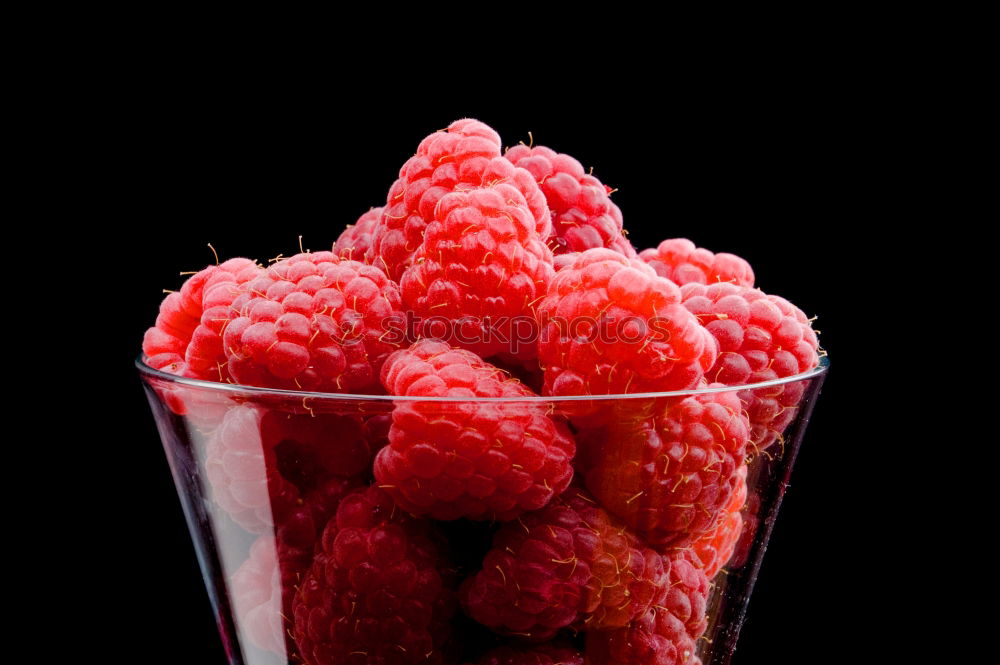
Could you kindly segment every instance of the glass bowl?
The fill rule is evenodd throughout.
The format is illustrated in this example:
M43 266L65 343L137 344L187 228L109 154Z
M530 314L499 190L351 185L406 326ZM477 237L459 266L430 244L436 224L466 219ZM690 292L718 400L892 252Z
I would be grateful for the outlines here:
M186 379L150 368L139 357L137 365L184 510L229 661L233 665L291 665L326 658L326 662L474 663L480 655L503 644L525 649L541 640L554 640L596 664L644 662L636 643L662 644L663 633L678 629L676 663L726 664L733 655L750 596L802 437L829 366L825 356L813 371L751 386L658 393L565 398L489 399L409 398L286 391ZM502 485L515 497L500 511L486 500L475 519L453 519L448 509L457 494L479 507L466 489L438 485L435 505L424 500L439 466L391 487L374 479L371 460L417 418L440 441L450 441L448 422L503 424L515 428L543 420L575 440L574 481L565 492L516 492L528 470L490 467L475 453L452 455L443 465L457 478L488 476L472 494L483 495ZM718 443L738 437L704 416L708 404L738 405L747 441L732 465ZM532 564L538 545L562 528L577 536L573 557ZM532 628L499 619L489 581L511 593L525 613L539 616ZM370 560L345 553L343 542L360 533L379 538L403 534ZM391 528L352 523L360 504L376 512ZM337 652L365 632L380 650ZM598 535L598 547L583 546L569 519ZM393 580L387 570L411 572L413 580ZM322 655L303 659L301 649ZM418 642L423 654L405 650ZM701 488L684 493L691 481Z

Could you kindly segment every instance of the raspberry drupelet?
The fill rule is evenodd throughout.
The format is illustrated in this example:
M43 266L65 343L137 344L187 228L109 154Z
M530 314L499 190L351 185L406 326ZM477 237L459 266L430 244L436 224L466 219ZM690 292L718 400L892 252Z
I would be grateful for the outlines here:
M331 252L300 253L274 264L259 278L247 285L247 290L232 303L231 319L225 327L224 342L230 374L238 383L272 388L329 392L374 392L378 390L378 375L385 358L403 343L405 336L405 319L397 286L378 268L338 257Z
M658 411L652 417L612 422L605 427L581 432L579 465L587 487L604 508L621 519L650 545L659 548L687 546L715 526L738 486L739 472L747 452L749 425L736 392L716 392L680 398L664 398L657 403ZM724 388L720 383L706 387Z
M537 640L551 639L560 629L589 630L623 627L647 611L667 588L666 570L661 556L646 546L606 512L582 489L572 487L544 509L524 515L516 521L503 525L494 537L492 550L485 557L481 571L465 581L460 591L463 607L473 619L496 631Z
M582 165L571 156L558 153L544 146L530 147L522 144L511 148L504 154L512 163L529 171L535 178L544 194L552 216L553 232L548 243L556 255L600 247L611 249L629 257L636 257L636 251L625 236L621 211L610 199L612 190L591 174L586 173Z
M333 252L342 258L366 263L370 263L370 251L373 232L383 212L383 207L374 207L360 216L358 220L343 231L333 245Z
M563 267L555 276L547 294L538 307L542 333L539 343L539 359L545 370L545 393L552 396L620 394L681 390L696 387L707 369L716 361L716 341L683 306L679 288L637 259L629 259L614 251L601 248L580 252L571 266Z
M373 232L371 263L385 270L392 279L399 280L422 243L425 227L432 221L438 201L447 193L478 188L501 182L511 185L521 192L532 214L537 232L544 242L551 233L551 216L543 194L531 173L515 166L501 155L501 139L493 129L481 122L471 119L463 119L452 123L446 130L435 132L422 140L415 155L404 164L395 183L390 188L383 213Z
M459 401L474 398L531 398L537 396L515 379L470 352L453 348L437 340L420 340L411 347L393 354L383 368L382 382L390 394L401 396L393 412L388 445L379 452L374 466L377 481L406 511L439 519L510 520L527 511L540 509L568 486L572 478L571 461L575 453L575 443L566 425L549 417L544 406L528 403L472 403ZM452 397L457 403L406 401L405 397Z
M557 273L558 272L567 267L572 267L580 253L578 252L570 252L568 253L558 254L553 256L553 266Z
M503 352L525 357L534 355L535 345L525 343L537 338L535 307L544 296L554 275L551 253L537 233L531 213L521 193L513 186L503 183L491 187L447 194L440 199L431 222L426 225L423 243L414 256L414 263L404 273L400 282L403 302L415 314L417 335L438 338L486 357Z
M613 630L598 630L587 633L585 654L588 665L695 665L700 663L696 654L697 642L707 628L706 612L710 583L703 571L694 563L690 552L678 551L664 558L669 580L666 594L647 611L629 626Z
M816 367L819 361L817 336L803 312L783 298L765 294L759 290L727 283L716 283L711 285L689 284L681 287L684 306L696 316L717 341L720 351L718 359L706 374L708 380L731 386L738 386L789 377ZM807 386L808 381L798 381L782 385L743 391L740 395L750 419L752 447L757 451L765 450L782 437L785 428L791 423Z
M306 665L444 665L443 649L450 635L450 621L456 608L453 588L454 574L433 525L406 515L380 489L373 487L347 495L341 502L334 519L325 528L313 562L293 600L294 638Z
M707 249L699 248L690 240L683 238L675 238L662 241L656 248L646 249L639 253L639 258L655 269L658 275L669 279L679 285L691 283L710 284L718 282L727 282L740 286L753 286L755 277L752 269L748 262L734 254L726 253L714 254Z

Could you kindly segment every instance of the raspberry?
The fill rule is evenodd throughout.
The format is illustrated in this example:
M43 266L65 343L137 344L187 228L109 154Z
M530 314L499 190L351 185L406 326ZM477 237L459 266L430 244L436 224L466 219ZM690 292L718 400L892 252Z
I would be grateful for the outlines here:
M151 385L165 405L174 413L178 415L184 415L188 413L186 392L181 390L181 386L165 381L153 381ZM144 360L149 367L179 376L184 376L186 372L186 365L181 354L169 352L163 352L150 356L146 356ZM150 328L147 332L143 345L145 347L150 337L150 332L155 328Z
M618 517L651 545L658 548L685 546L714 527L737 487L739 467L744 463L750 427L735 392L720 392L677 398L667 398L659 402L659 412L654 417L613 423L605 427L581 433L579 464L587 486L604 508Z
M218 268L206 281L202 298L204 309L200 324L193 334L185 355L185 359L191 374L200 378L226 382L230 380L222 336L226 325L230 317L230 308L235 299L243 293L244 287L262 275L263 269L245 259L235 259L221 264Z
M511 520L526 511L539 509L567 487L572 477L571 461L575 453L575 444L565 424L550 419L542 405L514 402L502 404L458 402L451 404L398 400L393 413L388 445L379 452L375 464L376 479L406 511L447 521L463 517L478 520ZM391 394L403 397L492 398L530 398L536 396L522 384L468 351L455 349L437 340L421 340L408 349L393 354L383 368L382 383Z
M662 597L667 580L662 557L644 545L600 507L581 489L572 487L544 509L524 515L517 521L503 525L494 537L493 548L485 557L482 570L463 584L461 592L462 605L473 619L494 630L540 640L550 639L561 629L568 627L579 630L621 627L647 611L658 597Z
M354 261L340 259L331 252L302 253L274 264L232 304L232 319L225 328L224 340L230 373L239 383L273 388L330 392L370 392L376 389L379 371L385 358L404 339L405 325L398 289L379 269Z
M452 574L432 526L398 511L385 493L375 487L347 495L324 531L316 556L293 601L295 640L306 665L417 665L443 665L442 650L449 636L449 623L455 609Z
M534 307L545 294L554 274L551 253L535 232L534 221L521 193L511 185L499 184L492 187L446 194L438 202L434 219L426 225L422 247L414 254L414 264L405 271L400 282L403 301L417 318L417 331L420 336L437 338L473 351L484 357L507 351L533 356L533 345L516 348L514 343L535 339L536 320Z
M712 337L681 304L680 291L672 282L657 276L649 266L607 249L591 249L579 254L574 263L558 272L538 310L543 329L539 345L539 358L545 369L545 393L552 396L616 394L680 390L695 387L705 371L715 362L716 346Z
M360 424L354 418L332 414L294 415L262 410L249 406L231 408L207 442L205 468L215 502L227 512L235 522L251 533L262 533L282 520L287 512L295 508L303 497L332 479L360 476L367 472L373 455L371 443L364 435Z
M389 190L386 206L372 237L372 264L383 268L392 279L399 280L422 242L425 227L432 221L437 203L446 193L486 186L503 181L521 191L535 221L535 229L544 242L551 232L551 217L543 194L530 173L517 167L500 155L501 139L488 125L472 119L463 119L453 123L444 131L435 132L422 140L415 155L404 164L397 180Z
M275 528L275 532L260 536L253 544L248 558L233 575L230 586L231 597L239 624L244 634L255 645L283 656L296 647L287 637L292 624L284 618L291 617L293 596L312 561L315 545L325 525L334 514L342 497L358 486L358 481L335 479L310 494L303 503L287 513Z
M273 536L265 535L257 539L251 547L249 557L234 574L230 583L230 592L234 609L241 632L249 641L260 648L285 656L284 623L281 617L283 585Z
M209 266L187 279L178 292L170 293L161 304L159 313L154 326L146 331L143 342L143 350L151 367L193 378L225 381L228 375L225 371L220 333L223 320L215 321L219 315L218 306L228 306L237 295L239 286L259 276L261 269L250 259L236 258L215 266Z
M272 517L272 502L278 512L295 504L299 497L298 489L279 475L274 458L274 442L264 446L260 430L261 411L249 406L232 408L207 441L205 466L213 500L238 524L250 533L263 533L275 523Z
M369 449L374 453L389 444L388 438L392 420L391 413L376 413L365 418L363 428L363 436L369 445Z
M727 283L718 283L709 285L689 284L681 288L684 304L716 339L720 349L719 358L706 374L708 379L730 386L738 386L792 376L814 368L818 363L818 340L803 312L783 298L767 295L758 290ZM783 432L793 419L808 382L799 381L777 386L743 391L741 395L750 419L752 445L758 450L763 450L782 438Z
M383 207L374 207L365 213L352 225L348 225L335 242L333 248L333 252L342 258L370 263L369 251L371 246L373 232L383 212Z
M548 242L555 254L583 251L587 249L601 247L611 249L631 258L636 256L636 251L625 237L621 211L610 199L612 189L604 185L594 176L586 173L582 165L569 155L559 154L544 146L530 147L523 144L510 148L504 156L514 164L528 170L539 184L552 214L553 233Z
M742 510L747 501L748 490L746 481L747 466L742 464L737 474L737 485L731 499L722 512L720 521L715 527L698 538L692 545L692 551L709 580L713 580L719 572L732 558L742 534L743 526Z
M168 295L161 304L155 325L146 331L142 346L147 366L175 375L205 380L230 381L218 333L227 317L218 313L217 302L227 298L231 301L238 289L235 285L250 280L262 270L250 260L238 258L206 268L186 280L179 291ZM213 429L224 416L228 403L216 395L174 383L158 382L152 385L172 413L186 417L201 429Z
M509 647L500 647L493 650L476 661L476 665L584 665L583 657L576 648L565 646L554 646L545 644L524 648L516 649Z
M707 627L706 607L710 581L693 562L690 552L679 551L663 559L669 569L668 592L643 615L628 627L609 631L595 631L588 633L586 644L586 657L588 665L695 665L700 663L696 655L696 643Z
M748 262L738 256L727 253L714 254L708 250L696 247L689 239L676 238L665 240L656 248L643 250L638 256L653 268L661 276L669 279L679 285L691 283L709 284L717 282L728 282L741 286L752 286L754 282L754 273Z
M186 313L182 307L182 297L179 291L168 294L161 303L155 325L145 331L142 346L143 351L147 358L147 364L154 368L174 372L180 369L176 367L166 368L168 364L174 365L183 362L183 354L200 319Z

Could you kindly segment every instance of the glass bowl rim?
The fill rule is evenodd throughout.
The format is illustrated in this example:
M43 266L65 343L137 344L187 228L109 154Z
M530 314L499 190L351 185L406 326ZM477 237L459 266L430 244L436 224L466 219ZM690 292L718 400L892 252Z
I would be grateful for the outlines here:
M476 402L491 403L526 403L549 404L555 402L594 401L612 401L684 397L716 393L759 389L793 383L818 377L829 369L829 361L827 355L822 355L817 366L802 373L758 383L735 386L726 386L663 392L596 395L509 397L445 397L378 395L298 391L216 382L177 376L148 366L141 352L134 363L143 377L150 377L189 387L223 393L305 399L382 402L394 402L398 401L464 403Z

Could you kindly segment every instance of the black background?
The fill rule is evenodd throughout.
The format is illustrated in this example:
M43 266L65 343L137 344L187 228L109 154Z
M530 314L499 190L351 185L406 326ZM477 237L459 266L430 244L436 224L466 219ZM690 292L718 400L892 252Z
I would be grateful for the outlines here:
M832 364L762 570L734 663L738 665L798 663L819 644L830 659L850 662L857 644L843 639L845 619L869 567L849 544L862 537L878 484L877 476L856 474L845 484L845 468L833 458L857 443L857 424L847 414L862 370L862 341L853 334L863 316L857 295L866 278L864 266L882 243L878 215L863 203L875 182L870 126L853 98L837 98L808 85L749 96L743 92L659 101L642 91L630 97L595 94L596 102L550 94L526 100L502 93L459 104L431 94L392 96L376 91L321 97L290 92L234 91L222 79L161 86L136 82L98 122L78 129L90 133L76 159L82 168L95 155L97 215L77 230L84 251L114 267L93 272L100 288L87 303L101 313L98 335L106 353L100 372L107 384L97 399L115 404L106 443L86 451L86 480L77 496L88 516L90 598L115 610L112 628L95 605L95 631L112 630L123 654L154 649L164 662L222 664L224 658L194 554L154 425L133 366L145 327L152 325L163 290L179 287L179 273L214 263L209 241L222 257L247 256L261 260L298 251L299 239L311 250L327 249L345 225L372 206L380 205L398 170L424 136L460 117L475 117L495 127L507 145L530 140L573 155L611 187L633 244L642 249L669 237L687 237L712 250L737 253L751 262L762 290L784 296L814 316Z

